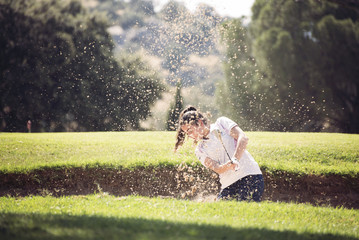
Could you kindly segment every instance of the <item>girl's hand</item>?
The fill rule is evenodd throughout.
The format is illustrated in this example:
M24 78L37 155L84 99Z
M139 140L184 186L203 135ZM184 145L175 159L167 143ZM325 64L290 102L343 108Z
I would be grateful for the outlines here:
M239 162L240 161L236 158L234 157L233 156L231 160L232 164L233 166L234 164L234 169L232 170L237 171L238 171L240 167Z
M237 171L237 167L238 165L237 164L232 162L231 165L230 169L234 171Z
M233 162L229 161L231 162L228 162L225 164L221 166L225 166L226 167L226 171L233 170L231 171L236 171L237 167L237 164Z
M229 161L224 164L220 165L218 162L211 159L207 157L204 162L204 165L208 168L219 174L221 174L230 170L236 171L236 168L240 165L238 164L240 163L236 164L231 161Z

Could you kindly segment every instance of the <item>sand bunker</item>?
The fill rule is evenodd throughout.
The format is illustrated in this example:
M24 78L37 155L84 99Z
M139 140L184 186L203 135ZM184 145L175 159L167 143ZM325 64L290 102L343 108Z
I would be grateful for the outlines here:
M215 201L218 192L220 187L217 175L202 167L193 167L184 164L176 167L157 167L139 168L131 170L127 169L93 168L50 169L38 170L28 173L22 173L0 174L0 196L50 195L55 196L92 194L98 192L105 192L112 195L120 196L137 195L153 197L158 196L192 200L202 202ZM316 176L312 175L302 176L280 172L272 173L264 172L265 188L263 200L302 203L309 203L322 206L340 206L359 209L359 177L341 176Z

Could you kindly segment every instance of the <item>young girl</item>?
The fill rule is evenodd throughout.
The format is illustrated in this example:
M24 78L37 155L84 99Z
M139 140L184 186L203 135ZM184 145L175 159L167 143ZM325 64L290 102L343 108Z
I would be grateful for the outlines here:
M261 198L264 188L262 173L257 163L245 148L249 140L244 133L235 122L225 117L221 117L213 124L209 125L208 119L194 107L190 106L181 112L179 119L179 127L177 133L177 141L175 146L175 150L184 143L186 135L194 140L197 145L195 153L202 164L215 172L219 175L221 186L221 191L217 199L235 199L239 201L246 200L253 200L259 202Z

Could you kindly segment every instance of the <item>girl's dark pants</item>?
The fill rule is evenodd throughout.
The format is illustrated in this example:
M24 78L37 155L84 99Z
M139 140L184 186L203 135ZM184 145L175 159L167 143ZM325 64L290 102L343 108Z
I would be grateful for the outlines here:
M264 184L263 177L260 173L260 175L250 175L243 178L223 189L220 193L217 198L219 199L226 200L250 201L254 201L258 202L262 200L261 199L264 189Z

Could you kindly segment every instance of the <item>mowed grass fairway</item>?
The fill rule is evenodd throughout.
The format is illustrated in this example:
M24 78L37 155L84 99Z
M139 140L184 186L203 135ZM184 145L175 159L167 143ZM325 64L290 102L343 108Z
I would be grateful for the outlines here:
M142 166L175 165L185 162L189 164L200 165L194 154L194 149L190 141L174 155L173 151L175 136L175 132L98 132L94 133L4 133L0 134L0 172L21 172L48 167L82 167L86 166L123 167L128 168ZM281 171L306 174L336 174L357 176L359 172L359 134L309 133L286 133L264 132L247 132L250 140L247 149L254 157L262 169L270 171Z
M182 200L138 197L124 197L120 198L103 195L90 195L56 198L50 197L0 198L1 213L0 218L0 239L142 239L292 239L358 239L359 212L355 210L313 207L309 205L299 204L273 203L264 202L260 203L226 202L200 203Z
M99 193L92 195L54 197L50 196L0 197L0 239L190 239L359 239L359 210L327 207L318 207L306 204L263 202L259 203L233 202L199 202L169 198L151 198L140 196L120 197ZM61 168L70 169L75 167L90 168L104 167L118 169L126 168L176 166L184 162L191 165L200 165L193 153L193 147L190 141L177 153L173 153L175 132L98 132L94 133L0 133L0 174L25 173L40 169L56 169ZM248 132L250 140L248 149L263 170L276 172L280 171L304 175L328 175L359 176L359 135L315 133L292 133Z

